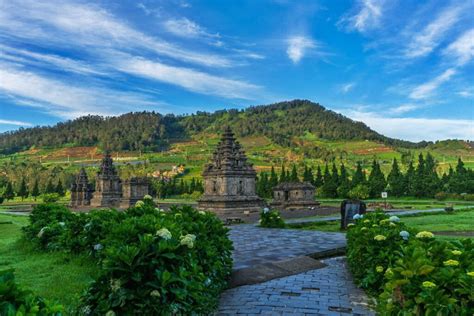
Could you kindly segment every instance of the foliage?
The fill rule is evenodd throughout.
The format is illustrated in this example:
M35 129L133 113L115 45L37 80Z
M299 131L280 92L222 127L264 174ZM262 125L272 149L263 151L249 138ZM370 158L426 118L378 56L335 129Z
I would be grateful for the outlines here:
M112 210L96 210L88 214L74 214L64 207L55 204L39 205L32 212L30 225L24 228L26 237L32 240L43 249L50 249L87 254L98 260L102 267L102 273L95 281L82 299L81 314L105 314L112 311L118 314L187 314L191 313L206 314L211 312L217 307L219 294L226 286L232 265L231 253L232 244L228 237L228 229L210 212L198 212L189 206L173 207L167 213L156 208L152 199L148 198L122 213Z
M472 240L454 241L450 242L434 239L431 232L418 232L405 226L397 217L389 217L380 212L374 212L356 220L356 224L350 227L347 234L348 246L347 256L350 268L356 282L370 293L378 297L377 310L383 315L471 315L474 310L474 284L473 280L474 262L474 245Z
M355 187L351 189L348 193L349 198L353 199L362 200L369 198L370 194L370 190L368 186L366 185L360 184Z
M58 201L60 197L59 194L55 193L44 193L42 197L44 203L54 203Z
M54 316L58 316L62 315L63 308L61 305L57 305L42 298L34 295L29 291L20 288L16 283L13 269L0 271L0 315L11 316L29 315L34 316L34 315L43 316L49 315Z
M260 219L259 223L261 227L270 228L283 228L285 227L285 223L283 219L281 218L280 213L276 210L269 210L268 208L264 208L260 214Z

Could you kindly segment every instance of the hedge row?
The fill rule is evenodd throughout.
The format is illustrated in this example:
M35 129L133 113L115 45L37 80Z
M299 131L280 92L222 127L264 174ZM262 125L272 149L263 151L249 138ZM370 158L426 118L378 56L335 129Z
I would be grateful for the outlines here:
M467 239L459 241L444 241L435 239L431 232L419 232L406 226L395 216L390 217L380 212L374 212L358 218L354 224L350 224L347 234L347 256L350 268L355 280L358 285L377 298L377 311L382 315L474 315L474 244L471 239Z
M215 310L218 304L219 294L226 288L232 267L231 251L233 246L228 236L228 231L214 215L208 212L199 212L188 206L172 207L170 211L165 212L155 207L150 198L123 212L112 210L96 210L89 213L72 213L65 207L53 204L36 206L30 217L31 224L24 229L25 235L44 250L59 250L74 253L86 253L95 258L100 266L102 273L93 283L81 300L80 315L120 315L139 314L146 315L195 314L207 314Z

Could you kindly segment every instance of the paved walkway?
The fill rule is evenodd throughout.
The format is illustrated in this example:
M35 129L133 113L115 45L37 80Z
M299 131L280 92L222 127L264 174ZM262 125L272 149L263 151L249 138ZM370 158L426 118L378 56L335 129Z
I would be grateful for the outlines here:
M233 242L235 248L233 253L234 263L234 269L248 268L256 265L283 260L303 255L307 255L339 248L346 246L345 234L315 231L311 231L287 229L276 229L262 228L249 224L231 226L230 234L230 238Z
M322 260L327 266L323 268L309 271L299 274L272 280L259 284L242 286L225 291L221 297L218 315L234 315L238 314L251 315L375 315L367 306L368 300L364 292L356 287L347 268L345 258L339 257Z

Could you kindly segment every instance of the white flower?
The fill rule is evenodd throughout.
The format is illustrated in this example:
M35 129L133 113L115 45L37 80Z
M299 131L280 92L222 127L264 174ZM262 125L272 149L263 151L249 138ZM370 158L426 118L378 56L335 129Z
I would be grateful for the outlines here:
M151 196L147 194L147 196L146 194L143 198L143 200L153 200L152 196Z
M156 235L166 240L168 240L172 238L172 234L171 233L168 229L164 228L162 228L156 232Z
M65 222L59 222L58 224L63 227L65 226Z
M89 222L88 223L84 225L84 229L86 230L89 229L92 224L93 223Z
M207 278L204 283L207 287L208 286L211 284L211 280L208 278Z
M99 242L97 245L96 243L93 247L94 250L99 251L103 249L103 247Z
M206 213L203 211L199 211L200 216L201 215L205 215Z
M138 201L135 203L135 207L140 208L144 206L145 205L143 201Z
M40 238L42 237L45 231L46 230L50 228L46 227L42 227L44 228L40 228L42 229L38 232L37 237Z
M263 210L263 214L264 212L265 214L269 212L269 208L265 207Z
M399 222L400 220L400 218L396 216L391 216L389 219L390 222Z
M159 291L157 290L153 290L150 294L150 296L155 297L160 297L161 295Z
M182 245L186 245L189 248L193 248L194 246L194 242L196 238L196 236L192 234L188 234L184 236L181 236L180 240L180 244Z
M408 240L409 236L410 236L409 232L405 231L400 231L399 235L405 240Z

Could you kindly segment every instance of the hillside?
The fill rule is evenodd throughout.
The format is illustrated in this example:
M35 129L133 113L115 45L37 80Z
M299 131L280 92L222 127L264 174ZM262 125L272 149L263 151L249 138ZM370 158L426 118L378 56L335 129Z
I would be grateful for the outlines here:
M363 123L354 121L342 115L326 109L320 105L303 99L269 105L251 107L244 110L224 110L211 113L201 112L185 116L163 115L153 112L142 112L130 113L115 117L86 116L70 121L59 123L51 127L34 127L0 134L0 153L9 154L34 148L55 148L67 146L96 146L117 151L154 151L166 149L174 142L188 140L201 133L219 133L225 125L230 125L238 137L255 136L264 136L280 146L295 147L297 139L309 133L319 139L330 140L367 140L379 142L388 145L415 148L425 147L428 143L415 143L389 138L377 133Z

